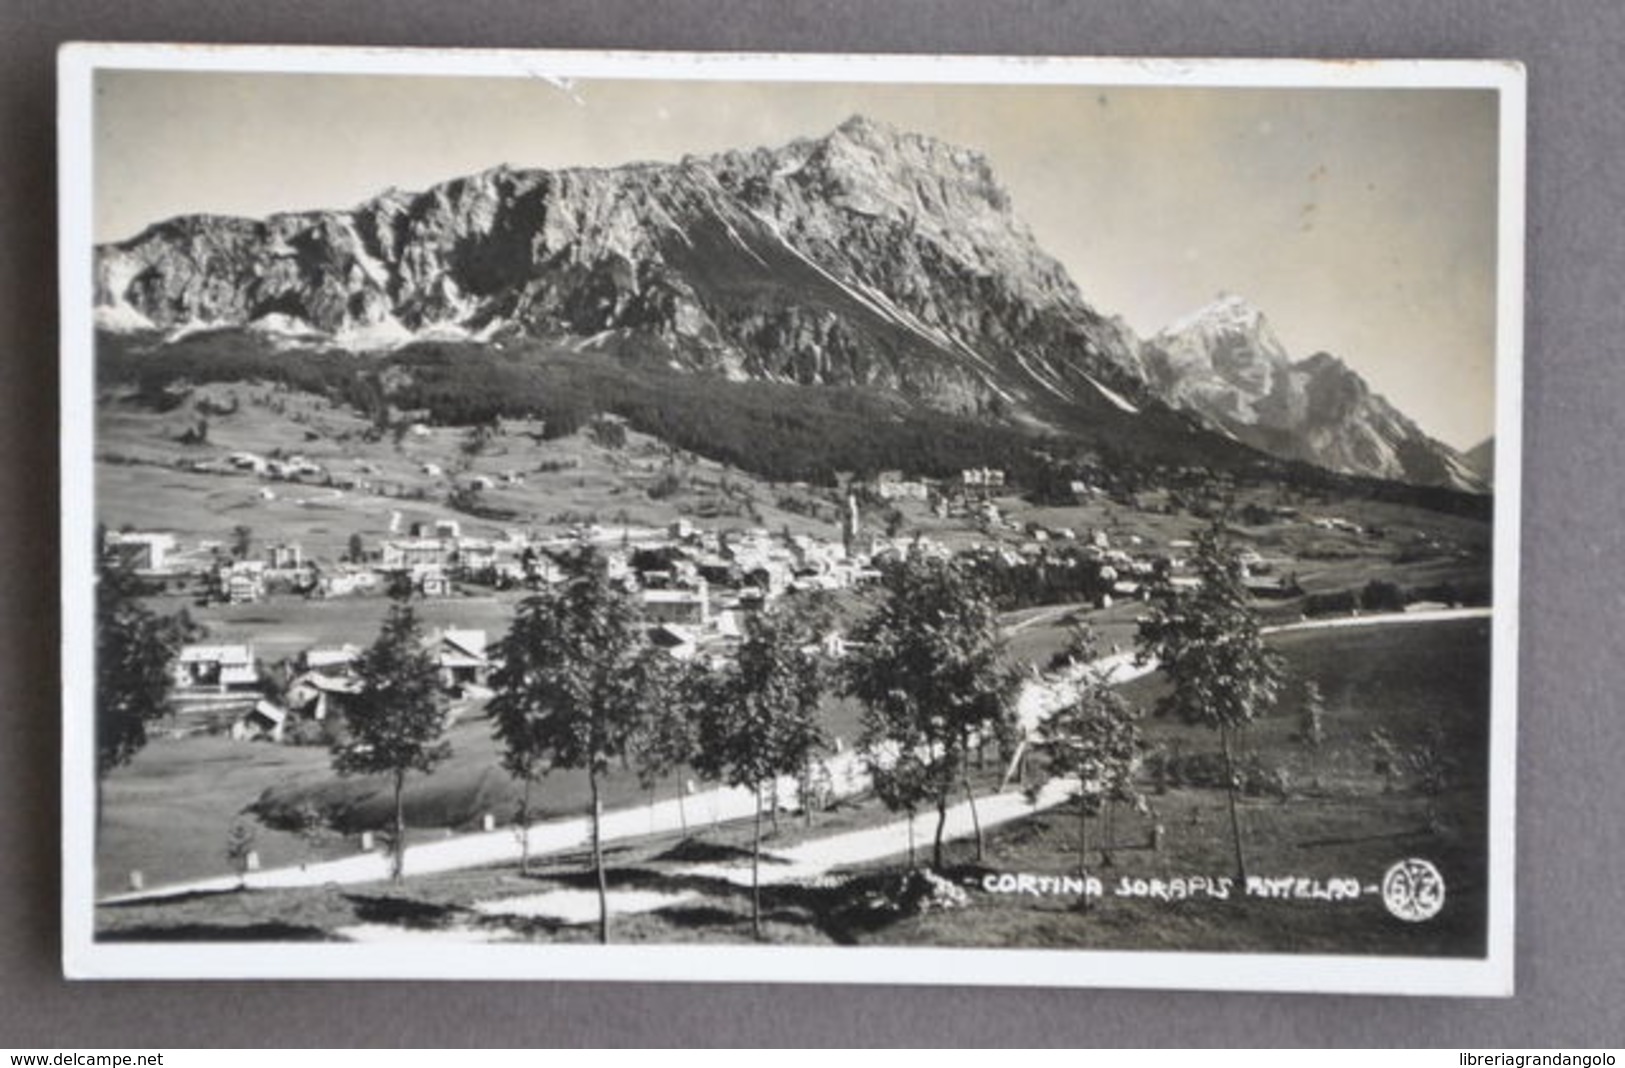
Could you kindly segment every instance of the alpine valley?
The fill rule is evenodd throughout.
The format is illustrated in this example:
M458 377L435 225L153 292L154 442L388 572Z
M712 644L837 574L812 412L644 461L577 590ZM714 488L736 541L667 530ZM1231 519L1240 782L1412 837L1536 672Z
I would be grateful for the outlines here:
M346 210L174 218L97 251L94 446L94 484L97 651L97 701L65 736L98 740L95 937L146 944L290 942L454 946L525 955L525 944L753 945L960 947L1482 959L1487 945L1493 496L1467 461L1428 436L1332 355L1288 353L1259 309L1227 296L1147 339L1094 303L1024 225L987 159L966 149L857 117L819 138L671 162L549 171L498 167L409 194L391 190ZM1416 868L1450 885L1436 923L1396 912L1386 884ZM1333 907L1264 890L1296 881L1353 888ZM1259 875L1220 896L1196 889L1246 866Z
M728 385L799 386L755 391L756 400L921 424L935 433L975 424L1004 441L1074 441L1111 456L1235 469L1280 461L1349 476L1481 494L1487 486L1458 453L1427 435L1331 354L1293 360L1274 336L1262 312L1227 296L1147 340L1091 304L1020 220L987 159L975 152L855 116L824 137L670 163L638 163L608 169L522 170L502 166L411 194L390 190L349 210L297 212L257 219L196 215L171 219L96 252L96 298L106 374L113 356L187 353L193 377L231 376L230 362L207 368L209 352L254 353L253 366L341 352L417 369L415 375L376 377L391 401L423 400L425 379L492 370L493 352L597 380L612 376L622 401L628 393L729 395ZM504 385L479 411L435 412L442 419L521 413L536 398ZM415 397L391 394L389 382L417 384Z

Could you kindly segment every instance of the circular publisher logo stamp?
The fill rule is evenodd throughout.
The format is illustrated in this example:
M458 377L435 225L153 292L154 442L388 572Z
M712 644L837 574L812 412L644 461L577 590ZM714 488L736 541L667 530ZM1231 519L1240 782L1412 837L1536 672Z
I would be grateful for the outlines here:
M1430 919L1439 913L1445 901L1445 885L1442 875L1430 861L1416 858L1411 858L1396 863L1388 869L1382 884L1383 902L1391 914L1404 921L1421 922Z

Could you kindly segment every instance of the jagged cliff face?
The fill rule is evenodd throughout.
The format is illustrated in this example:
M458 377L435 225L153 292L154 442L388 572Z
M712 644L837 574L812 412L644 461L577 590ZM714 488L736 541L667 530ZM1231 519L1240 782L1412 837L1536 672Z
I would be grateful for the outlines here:
M1487 485L1493 485L1495 478L1495 438L1492 436L1467 451L1464 455L1464 460L1475 475Z
M104 327L173 329L222 324L322 336L351 348L376 348L423 336L490 337L508 329L745 377L888 388L939 407L1045 420L1056 408L1133 410L1145 397L1136 337L1089 307L1059 264L1043 252L1017 218L985 159L973 152L856 117L825 138L701 159L594 170L532 171L498 168L409 195L391 191L352 210L284 214L261 220L193 216L158 224L131 240L98 250L97 299Z
M1148 340L1142 355L1149 380L1170 402L1194 412L1244 442L1283 458L1302 460L1342 472L1475 491L1486 487L1460 454L1430 437L1368 386L1363 377L1333 356L1321 352L1295 363L1275 335L1264 315L1239 297L1225 296Z
M97 312L104 328L179 331L198 326L230 326L298 335L352 349L386 348L415 338L496 339L513 332L562 341L583 350L745 378L878 388L945 410L1151 441L1190 433L1182 408L1252 448L1350 473L1479 490L1484 485L1453 451L1431 440L1332 356L1293 362L1256 308L1227 297L1142 343L1121 321L1100 315L1021 223L986 159L977 153L858 117L824 137L665 164L545 171L500 167L412 194L389 191L351 210L290 213L259 220L202 216L176 218L97 252Z

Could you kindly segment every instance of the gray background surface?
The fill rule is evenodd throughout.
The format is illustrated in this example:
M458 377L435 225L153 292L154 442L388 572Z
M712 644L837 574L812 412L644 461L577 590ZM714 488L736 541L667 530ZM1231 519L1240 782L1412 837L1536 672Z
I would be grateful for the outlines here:
M1060 0L838 2L383 0L340 4L0 0L0 548L0 1046L418 1045L721 1044L1303 1044L1500 1046L1625 1043L1625 775L1625 661L1618 629L1625 590L1616 429L1625 373L1614 349L1625 328L1621 62L1625 57L1625 6L1614 3L1404 3L1381 0L1064 2ZM379 45L1210 56L1517 58L1528 64L1530 92L1528 262L1518 823L1517 998L1506 1001L946 988L540 983L65 983L58 962L58 676L54 164L54 48L71 39Z

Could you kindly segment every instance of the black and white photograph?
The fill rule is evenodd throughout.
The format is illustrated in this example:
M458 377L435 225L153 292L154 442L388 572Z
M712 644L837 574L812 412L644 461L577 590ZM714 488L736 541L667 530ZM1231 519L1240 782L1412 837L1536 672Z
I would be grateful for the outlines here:
M1162 61L78 45L61 55L64 957L70 977L570 978L1012 984L1481 995L1511 994L1525 80L1518 65L1487 62Z

